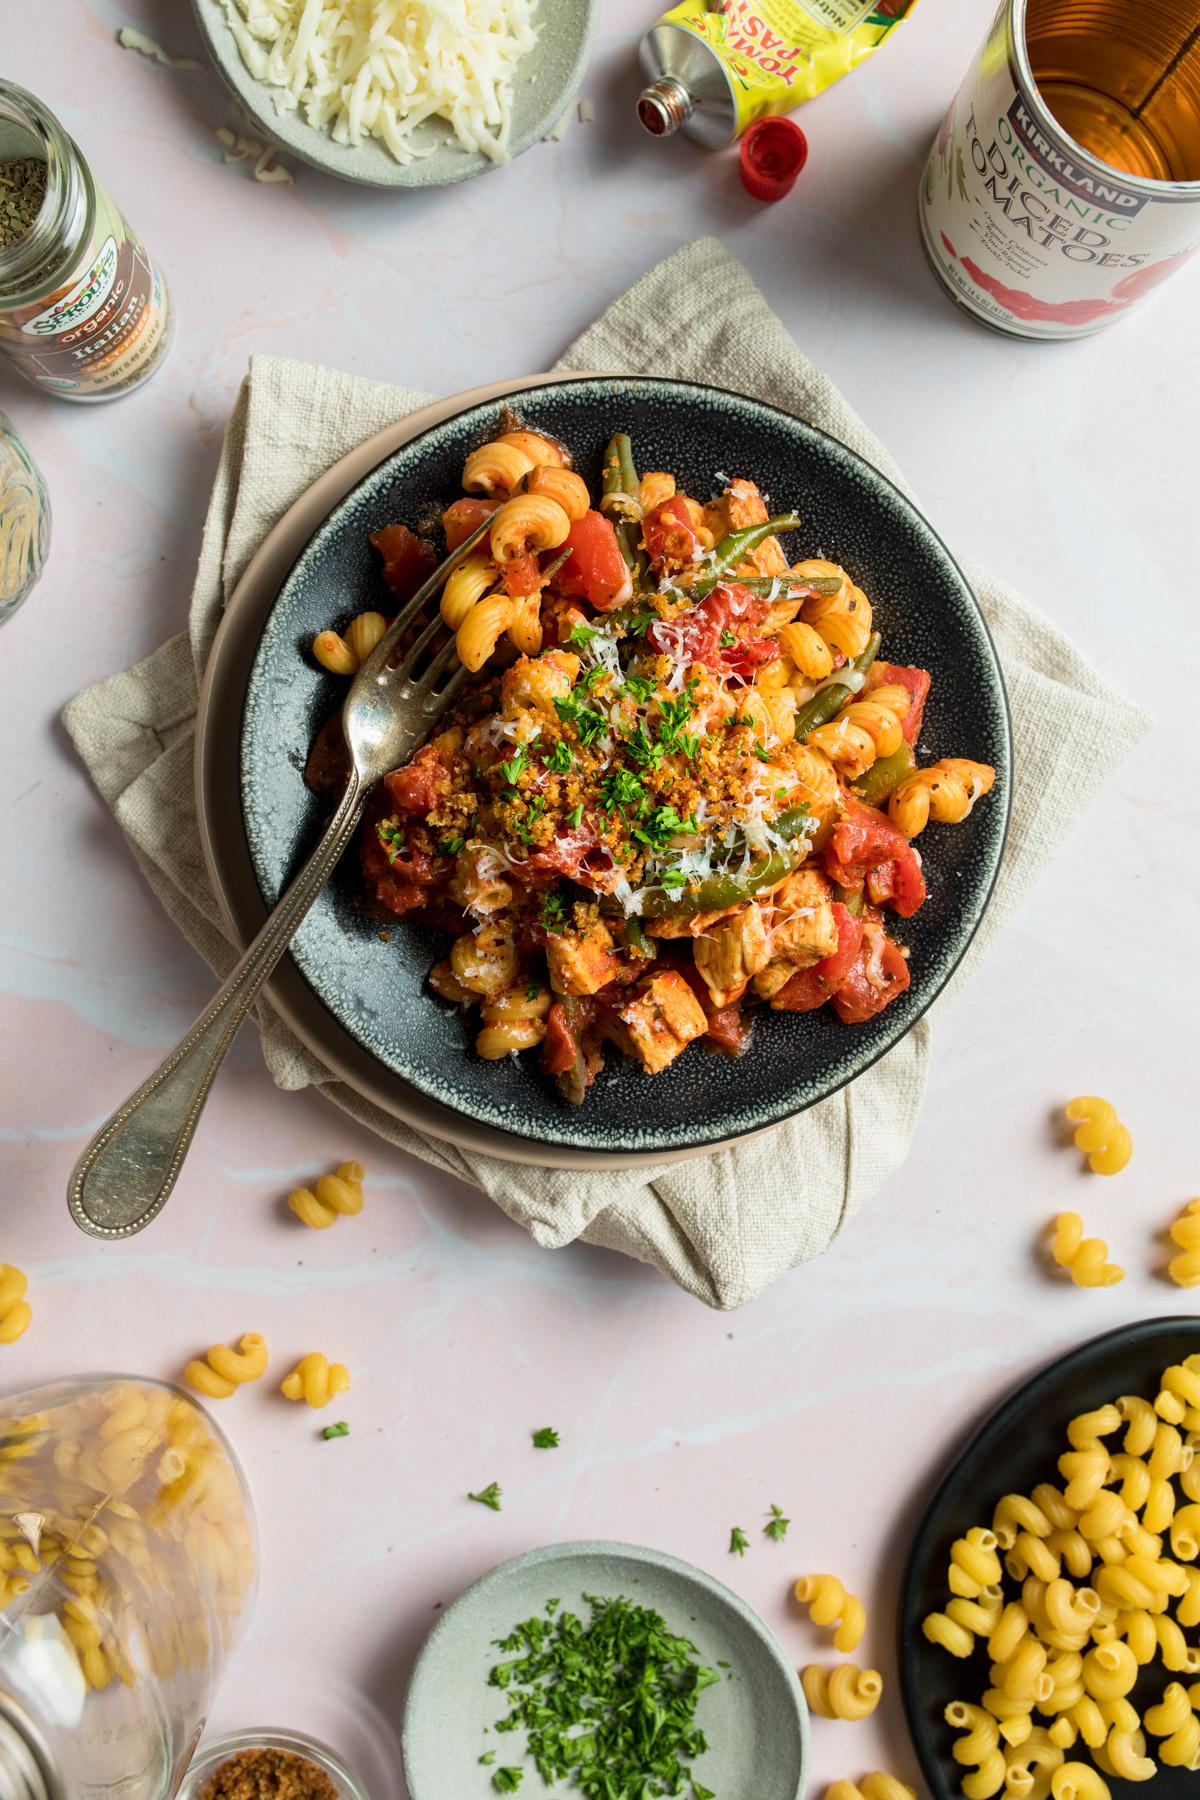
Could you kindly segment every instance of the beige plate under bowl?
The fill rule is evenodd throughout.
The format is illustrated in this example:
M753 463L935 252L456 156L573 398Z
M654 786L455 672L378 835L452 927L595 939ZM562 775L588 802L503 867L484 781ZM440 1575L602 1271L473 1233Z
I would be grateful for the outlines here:
M393 423L346 455L300 496L263 541L229 599L209 657L200 694L196 726L196 802L203 856L230 937L242 947L255 935L266 916L243 827L239 756L246 685L265 621L297 557L333 508L370 470L419 433L471 407L536 385L573 379L568 375L542 375L480 387L434 403ZM545 1167L616 1169L658 1165L713 1154L723 1146L712 1144L681 1153L605 1154L526 1140L472 1120L432 1101L383 1066L338 1024L287 956L267 984L267 998L277 1014L334 1075L370 1103L403 1123L460 1148Z

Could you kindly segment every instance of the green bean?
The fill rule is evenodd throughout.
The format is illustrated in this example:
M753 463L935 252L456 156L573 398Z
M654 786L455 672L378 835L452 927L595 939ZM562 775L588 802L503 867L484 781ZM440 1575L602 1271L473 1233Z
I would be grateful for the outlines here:
M689 590L698 598L703 598L721 583L727 574L741 562L767 538L777 533L798 528L802 522L795 514L786 514L730 533L717 544L713 553L713 561L706 565L705 571Z
M915 770L915 759L911 746L904 740L897 750L888 756L879 759L852 784L852 790L863 803L875 807L880 807L886 802L896 787Z
M840 682L822 689L797 712L795 720L795 740L800 743L812 730L830 721L853 696L853 690ZM855 673L866 674L877 655L881 645L880 635L873 632L864 651L848 665Z
M775 821L774 830L787 839L801 838L801 842L776 849L744 872L726 871L706 878L682 892L654 890L645 896L641 912L644 917L686 916L702 912L719 910L742 903L767 887L774 885L795 869L808 853L809 840L802 836L810 816L807 808L801 806L784 813Z
M842 587L842 577L801 578L782 574L768 577L737 577L736 585L759 597L785 599L794 594L832 598L840 592ZM691 585L685 580L679 582L680 591L687 594L700 593L699 587Z
M616 433L607 446L603 461L601 511L613 518L619 547L624 561L634 580L635 587L640 587L647 566L640 545L639 516L636 498L639 480L633 458L631 441L627 433Z

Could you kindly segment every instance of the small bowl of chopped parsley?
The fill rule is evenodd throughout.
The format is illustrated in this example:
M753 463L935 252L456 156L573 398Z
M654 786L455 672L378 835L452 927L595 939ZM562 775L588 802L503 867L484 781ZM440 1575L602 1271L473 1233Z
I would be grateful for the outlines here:
M616 1543L586 1542L545 1547L506 1562L480 1579L449 1608L430 1635L415 1666L404 1712L403 1755L410 1800L487 1800L496 1793L540 1794L547 1788L610 1800L677 1794L687 1800L798 1800L804 1789L808 1741L807 1711L795 1672L772 1634L746 1603L705 1572L655 1550Z

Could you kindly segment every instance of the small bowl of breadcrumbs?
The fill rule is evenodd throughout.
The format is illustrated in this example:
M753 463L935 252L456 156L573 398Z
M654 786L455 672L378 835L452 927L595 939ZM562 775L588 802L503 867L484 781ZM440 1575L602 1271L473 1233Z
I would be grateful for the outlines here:
M177 1800L370 1800L364 1787L338 1754L327 1746L296 1732L275 1731L258 1733L243 1732L202 1747L189 1768Z

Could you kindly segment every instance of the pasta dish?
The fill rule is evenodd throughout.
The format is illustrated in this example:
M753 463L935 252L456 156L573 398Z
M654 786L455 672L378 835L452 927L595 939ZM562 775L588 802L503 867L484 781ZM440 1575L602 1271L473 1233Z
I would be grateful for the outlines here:
M744 1047L754 1008L803 1013L827 1006L850 1026L874 1018L910 986L907 952L890 925L917 912L927 889L915 840L928 824L962 821L995 781L992 767L955 757L918 765L917 748L931 675L884 659L869 599L845 569L825 559L790 560L784 541L801 526L791 513L773 517L753 480L738 475L708 500L680 493L670 472L637 473L630 439L618 432L605 453L601 493L593 497L564 446L507 418L511 426L468 456L459 497L441 515L448 550L488 521L487 535L447 579L439 605L465 667L476 673L435 737L381 783L365 818L360 861L370 900L388 915L420 914L454 939L428 978L434 993L457 1006L480 1006L477 1052L490 1060L534 1048L567 1102L582 1103L609 1046L657 1075L697 1039L734 1056ZM439 560L434 546L400 523L374 534L385 581L399 602L409 597ZM387 628L384 614L371 611L313 641L318 662L350 676Z

